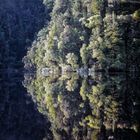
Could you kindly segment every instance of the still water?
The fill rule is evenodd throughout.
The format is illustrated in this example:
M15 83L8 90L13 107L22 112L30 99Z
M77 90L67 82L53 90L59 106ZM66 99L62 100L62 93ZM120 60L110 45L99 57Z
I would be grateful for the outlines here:
M16 74L11 77L13 78L8 78L8 75L3 76L0 97L0 140L140 140L140 79L136 76L121 74L108 75L102 74L95 74L91 76L80 76L75 73L72 74L58 75L51 75L48 77L36 76L32 74L25 74L24 76Z

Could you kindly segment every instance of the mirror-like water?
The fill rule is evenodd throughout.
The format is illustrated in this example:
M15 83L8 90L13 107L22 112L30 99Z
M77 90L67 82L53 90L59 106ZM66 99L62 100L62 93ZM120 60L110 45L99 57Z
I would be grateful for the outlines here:
M84 78L74 73L60 76L55 76L53 75L49 77L33 76L29 74L25 74L24 85L27 89L29 93L28 94L32 99L37 106L38 111L49 121L51 125L47 127L51 132L44 134L44 140L48 139L61 140L127 140L125 139L134 140L138 140L140 135L140 97L140 85L139 78L135 78L135 76L131 76L123 74L108 75L100 74L94 74L93 76L85 77Z
M6 74L1 75L2 79L0 79L0 140L42 140L45 134L48 130L46 126L49 126L50 123L48 123L47 119L44 119L43 115L40 114L36 108L36 107L31 98L27 94L27 93L26 89L22 86L22 82L23 78L20 72L9 76Z

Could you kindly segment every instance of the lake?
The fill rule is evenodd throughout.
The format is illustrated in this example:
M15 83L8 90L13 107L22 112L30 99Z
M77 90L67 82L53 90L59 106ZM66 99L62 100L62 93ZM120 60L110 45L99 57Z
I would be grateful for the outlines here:
M62 75L51 75L48 77L43 77L38 75L26 74L24 76L24 80L23 84L27 89L28 92L24 101L27 102L27 97L29 98L31 103L34 104L34 109L38 111L39 116L42 116L44 120L40 120L42 119L34 117L33 118L43 123L41 126L42 128L42 133L37 126L35 135L45 134L42 137L43 140L53 139L58 140L123 140L139 140L140 132L140 86L139 77L133 74L117 73L113 74L95 73L92 75L79 76L78 74L74 73L69 73ZM30 112L28 115L32 118ZM46 126L43 125L45 120ZM28 125L27 124L27 128L32 126ZM31 125L35 125L33 121ZM35 113L32 110L31 113ZM45 127L45 133L43 132Z

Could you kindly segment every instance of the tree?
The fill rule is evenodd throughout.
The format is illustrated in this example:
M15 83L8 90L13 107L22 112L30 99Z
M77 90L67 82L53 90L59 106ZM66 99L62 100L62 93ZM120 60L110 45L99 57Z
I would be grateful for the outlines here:
M77 56L73 53L69 53L66 55L66 59L68 60L66 60L68 64L70 64L72 66L73 70L76 70L78 67L78 60Z

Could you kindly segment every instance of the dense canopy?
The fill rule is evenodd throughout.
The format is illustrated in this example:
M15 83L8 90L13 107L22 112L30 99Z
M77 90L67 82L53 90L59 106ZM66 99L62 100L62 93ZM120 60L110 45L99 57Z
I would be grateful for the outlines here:
M139 60L140 56L140 51L139 47L140 43L140 17L139 13L140 9L140 4L138 1L106 0L67 0L63 1L59 0L54 0L52 6L51 19L49 25L44 27L38 34L38 38L33 43L31 48L24 60L25 63L31 63L33 67L38 70L44 67L54 68L63 69L63 67L71 67L70 69L65 68L64 71L68 71L70 70L75 71L80 68L86 67L95 71L138 71L140 66Z

